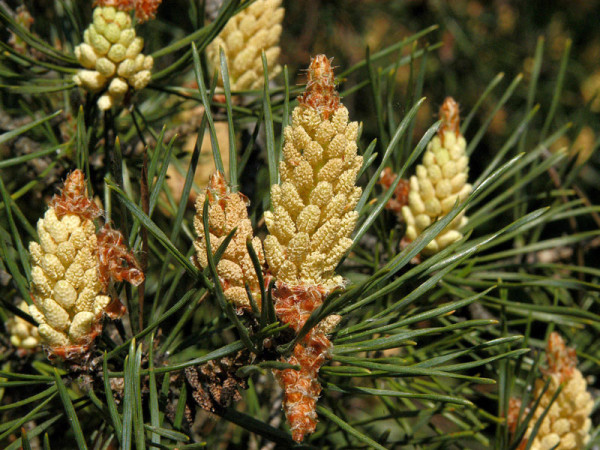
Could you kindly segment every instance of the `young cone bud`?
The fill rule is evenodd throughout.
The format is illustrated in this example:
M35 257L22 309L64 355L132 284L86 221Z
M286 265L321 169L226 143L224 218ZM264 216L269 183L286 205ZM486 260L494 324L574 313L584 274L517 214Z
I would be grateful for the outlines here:
M472 186L467 183L468 173L468 157L466 153L466 141L460 133L458 104L451 97L447 97L440 109L440 117L442 124L437 134L428 145L423 157L423 163L417 167L416 174L410 178L410 191L408 195L408 205L401 207L402 214L407 225L405 239L410 242L416 239L426 228L449 212L456 203L464 202L472 190ZM429 255L436 253L463 237L459 229L467 223L468 219L461 213L424 248L422 254Z

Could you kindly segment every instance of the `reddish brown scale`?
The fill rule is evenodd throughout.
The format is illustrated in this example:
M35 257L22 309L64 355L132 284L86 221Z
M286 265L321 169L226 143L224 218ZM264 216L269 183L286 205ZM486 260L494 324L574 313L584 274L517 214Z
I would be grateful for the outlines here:
M314 329L305 339L303 344L296 344L293 354L286 362L300 366L300 370L289 369L274 371L284 391L284 408L292 433L293 439L297 442L301 442L306 434L313 433L317 425L316 404L322 389L317 379L319 370L327 358L331 344L322 331L313 335Z
M144 280L144 275L136 259L127 248L123 236L119 231L112 229L109 225L105 225L97 234L100 280L106 288L111 279L118 282L125 280L135 286L139 286Z
M297 442L301 442L306 434L314 432L317 424L316 403L322 389L318 379L318 372L328 357L332 345L326 334L317 328L313 328L295 347L292 355L285 362L300 366L300 370L288 369L274 372L284 391L284 408L292 433L293 439ZM289 286L283 283L277 283L273 292L275 303L275 308L278 318L297 332L303 327L313 311L322 304L329 291L321 286Z
M331 64L332 60L328 59L325 55L321 54L312 58L308 70L308 79L305 92L298 98L300 104L317 110L325 121L341 106L338 92L336 90L333 69Z
M548 339L546 354L548 369L544 371L548 374L552 374L559 375L562 382L572 377L577 364L577 358L575 349L568 347L561 336L556 332L552 332Z
M104 314L112 320L118 319L124 315L126 311L126 308L120 301L117 297L114 297L104 311Z
M141 22L147 21L155 18L156 11L163 0L135 0L135 14L137 19Z
M70 345L72 346L54 347L48 347L45 349L48 357L51 361L56 358L59 358L65 361L72 361L77 360L89 352L90 346L88 345Z
M114 7L119 10L127 12L135 10L135 15L139 22L141 23L148 20L154 19L158 8L162 1L163 0L96 0L92 6L109 7Z
M226 180L224 176L220 171L217 171L210 176L208 187L208 193L209 201L214 201L224 197L228 195L229 188Z
M410 184L409 180L401 179L395 189L392 197L386 204L385 208L393 212L397 215L399 221L404 221L404 219L401 211L403 206L408 205L408 197L410 190ZM396 179L397 175L393 173L392 169L386 167L382 172L379 183L386 189L389 189Z
M514 433L518 424L518 417L522 402L520 398L513 397L509 399L509 405L507 415L507 424L511 433Z
M68 214L72 214L77 215L83 219L92 220L100 216L102 213L101 209L88 196L84 173L77 168L68 175L60 195L55 195L49 205L54 208L56 215L59 219Z
M442 145L444 145L444 132L449 131L454 132L457 138L460 134L460 116L459 105L452 97L447 96L439 110L439 117L442 122L440 129L438 130L438 134L440 137Z
M322 299L327 295L328 291L320 286L289 286L283 283L277 283L274 290L273 294L275 298L275 310L279 318L297 332L301 329L312 312L322 304Z

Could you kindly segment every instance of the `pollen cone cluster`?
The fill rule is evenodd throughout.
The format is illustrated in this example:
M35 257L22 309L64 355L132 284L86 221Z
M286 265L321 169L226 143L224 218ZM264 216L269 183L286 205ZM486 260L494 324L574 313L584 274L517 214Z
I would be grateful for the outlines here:
M442 124L437 134L429 144L423 157L423 164L417 166L416 175L410 178L410 192L408 196L408 205L402 208L402 213L407 226L405 237L409 242L414 240L430 225L445 215L454 207L455 203L465 201L472 190L472 186L467 183L468 175L468 158L466 154L466 141L460 133L458 104L451 97L447 97L440 109L440 117ZM423 249L422 253L426 255L434 254L460 239L463 234L458 230L467 223L468 219L461 213Z
M94 9L93 16L93 23L84 31L84 42L75 48L75 54L79 62L85 69L78 71L73 80L81 87L90 92L103 92L98 101L98 107L102 110L107 110L122 103L126 95L132 90L140 90L148 84L151 78L151 70L153 66L153 58L141 53L144 43L142 37L137 37L129 13L118 9L113 6L99 6Z
M114 267L108 267L101 258L113 250L99 245L93 220L102 213L87 195L84 177L81 171L75 170L68 177L60 196L55 196L44 216L37 223L39 242L31 242L29 247L32 263L32 296L34 304L29 306L29 312L39 325L38 332L42 342L51 354L68 359L84 355L101 328L100 320L104 314L111 315L115 306L120 304L117 299L114 303L105 293ZM115 262L119 267L121 275L138 284L144 279L132 256L129 261L121 260Z
M594 401L587 389L587 383L582 374L576 366L577 362L574 350L566 346L562 338L558 333L554 332L550 336L547 347L548 369L542 379L536 380L533 396L534 400L541 396L540 402L530 421L524 438L520 445L519 449L524 449L531 435L534 426L547 408L560 385L564 386L550 407L531 445L531 450L574 450L584 448L589 440L589 433L591 426L590 414L593 408ZM542 394L545 384L549 378L550 383L546 392ZM513 407L518 409L519 404L515 403Z
M264 74L261 54L264 50L267 63L269 78L274 78L281 70L281 66L277 63L280 51L279 42L282 29L281 24L284 14L284 10L280 5L282 0L256 0L238 14L230 18L222 31L211 43L207 48L206 53L212 70L217 70L220 74L220 49L223 49L227 62L231 89L235 91L261 88L264 82ZM219 82L222 87L223 79L220 77Z
M6 325L7 330L10 335L10 340L13 345L18 348L28 350L34 349L36 347L40 344L40 338L38 332L38 328L29 322L18 316L14 316L7 320ZM21 301L18 308L23 312L28 313L28 306L25 301Z
M245 286L247 283L254 299L260 307L260 288L256 272L246 245L248 240L252 241L252 246L261 264L265 263L260 239L253 236L252 226L247 213L248 200L242 193L232 193L224 177L220 172L216 172L211 177L205 193L198 195L195 205L197 213L194 219L194 227L198 238L194 243L196 254L192 261L200 268L208 267L207 250L203 221L203 214L204 204L207 197L209 203L208 218L211 250L214 256L220 246L234 228L238 228L224 252L216 268L222 285L225 297L236 306L240 315L244 310L251 311L251 306Z
M265 212L265 222L270 233L264 241L266 259L271 273L278 280L274 289L275 307L279 319L296 331L300 330L310 315L332 290L343 286L343 279L333 271L352 243L350 236L354 229L358 215L354 210L362 191L354 185L363 158L357 155L357 122L348 122L348 111L340 102L335 87L331 62L322 54L311 61L306 92L299 99L299 106L293 110L292 124L284 130L285 141L280 169L281 183L270 187L273 211ZM316 376L326 357L331 344L326 335L335 327L336 318L328 318L328 326L316 326L296 347L288 362L302 366L299 371L289 369L275 372L285 392L284 408L295 441L302 441L305 434L312 433L317 424L315 408L321 388Z
M335 275L334 269L353 241L349 237L353 231L359 214L354 210L362 191L355 184L357 174L362 164L362 157L357 155L357 122L348 122L348 111L339 101L335 91L330 63L323 54L313 59L309 71L310 80L306 92L293 112L292 125L284 129L285 141L280 169L281 183L271 187L271 198L273 210L265 213L265 221L270 233L265 240L265 251L271 272L280 281L290 285L318 285L333 288L341 284L341 277Z

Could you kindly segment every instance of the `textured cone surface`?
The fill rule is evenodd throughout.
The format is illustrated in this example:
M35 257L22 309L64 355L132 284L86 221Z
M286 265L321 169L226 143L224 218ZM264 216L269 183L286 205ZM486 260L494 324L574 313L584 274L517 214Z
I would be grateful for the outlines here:
M261 53L264 51L267 62L269 78L274 78L281 70L281 66L277 63L280 51L279 42L282 29L281 24L284 14L284 10L280 5L282 0L257 0L229 20L222 31L208 46L206 52L212 71L217 70L220 74L220 49L223 49L227 63L231 89L235 91L239 90L258 89L264 84L264 74ZM222 87L223 79L220 77L219 82Z
M343 279L333 271L353 242L350 238L359 215L354 211L362 190L354 184L363 159L357 153L358 123L348 121L348 111L340 102L336 91L331 63L323 54L312 59L308 72L309 77L305 93L299 97L299 106L293 110L292 124L284 130L285 141L280 169L281 184L271 186L272 211L265 212L265 220L269 233L264 242L266 256L271 274L278 278L273 294L276 313L281 322L298 332L331 291L343 287ZM330 316L315 327L295 346L293 353L285 362L300 366L300 370L287 369L273 371L284 391L284 410L295 441L301 442L307 434L314 432L317 423L316 404L321 391L318 374L320 368L328 357L331 344L327 336L339 322L339 316Z
M15 347L27 350L35 349L40 343L40 338L38 332L38 328L34 325L18 316L14 316L6 321L6 328L10 336L10 341ZM22 300L18 307L22 312L29 313L28 304Z
M41 341L51 353L68 359L86 354L93 340L101 329L100 318L111 310L115 303L104 292L109 280L113 273L101 260L100 255L106 257L107 249L104 245L99 246L93 221L101 212L87 196L84 177L81 171L75 170L68 176L60 196L55 196L44 216L37 223L39 242L31 242L29 248L32 264L32 277L31 294L35 304L29 306L29 312L39 325L38 330ZM128 279L131 268L121 267L123 278ZM140 270L135 262L135 270Z
M356 142L358 129L357 122L348 122L348 111L339 101L334 86L330 63L323 54L314 58L309 69L309 81L306 92L300 99L300 105L293 110L292 124L284 130L285 141L280 169L281 184L271 186L272 211L265 212L265 222L270 233L264 241L265 253L271 272L279 280L291 285L322 285L331 288L339 286L342 280L333 273L335 268L352 243L350 236L354 229L359 214L354 210L362 191L355 183L358 172L362 164L362 157L358 155Z
M217 172L211 176L207 190L198 196L195 204L197 213L194 219L194 226L197 237L194 243L196 251L194 262L200 269L208 267L207 250L203 222L204 203L207 198L209 203L208 218L211 250L214 255L222 243L233 229L238 228L216 267L223 289L225 297L235 305L240 313L244 310L251 311L250 301L245 288L247 283L254 298L260 307L260 288L256 272L246 245L249 239L260 263L264 264L264 256L260 239L253 237L252 227L247 211L248 200L243 194L231 192L222 174Z
M283 407L292 432L293 439L297 442L301 442L306 434L314 433L317 423L316 404L322 388L318 380L318 372L328 356L328 351L331 346L330 342L322 331L314 329L305 339L303 343L296 345L292 356L284 361L291 364L300 366L300 370L288 369L274 371L277 378L284 392L284 398Z
M137 37L129 13L119 10L113 6L99 6L94 9L93 22L84 32L84 42L75 48L75 54L79 62L85 69L78 72L74 77L74 81L85 90L92 92L99 92L105 90L98 100L98 107L102 110L107 110L114 106L121 104L128 92L144 88L150 81L153 64L152 56L146 56L141 53L143 46L143 38Z
M521 443L519 449L525 449L535 424L548 407L552 398L562 383L562 390L551 406L531 444L531 450L548 450L552 449L567 450L583 449L589 440L589 434L591 427L590 415L592 411L594 402L590 394L587 390L587 383L582 374L576 366L577 361L573 349L568 348L558 333L554 332L549 339L547 349L548 368L544 378L536 380L533 396L534 399L540 398L540 402L529 423L524 439ZM520 402L512 400L511 404L513 416L520 406ZM550 379L548 389L542 394L545 384ZM509 409L509 419L512 414Z
M66 214L59 221L54 210L51 206L47 211L44 217L38 221L37 228L41 243L31 242L29 248L32 259L32 294L35 305L30 306L30 312L39 324L39 333L44 344L50 347L57 347L87 345L91 340L92 329L105 308L110 302L110 298L101 294L102 284L99 279L98 248L93 222L73 214Z
M466 142L459 129L458 106L452 98L448 97L440 109L441 127L437 134L428 145L423 157L423 163L417 166L416 175L411 177L408 198L408 205L402 207L402 213L407 226L405 237L409 242L414 240L429 226L440 218L446 215L454 206L456 202L464 202L472 190L472 186L467 183L468 175L468 158L466 154ZM422 253L426 255L436 253L463 237L459 229L467 223L467 219L462 212L424 248Z
M322 389L318 379L318 371L328 357L328 352L332 344L326 335L337 322L337 316L330 316L310 331L302 341L295 346L293 353L289 358L281 358L284 362L300 366L300 370L289 369L281 370L275 370L274 373L284 392L284 398L283 407L292 432L293 439L297 442L301 442L306 434L314 433L317 423L316 404ZM312 312L321 305L329 292L321 286L290 286L277 281L273 294L275 301L275 307L278 318L284 323L289 324L297 333L303 327Z

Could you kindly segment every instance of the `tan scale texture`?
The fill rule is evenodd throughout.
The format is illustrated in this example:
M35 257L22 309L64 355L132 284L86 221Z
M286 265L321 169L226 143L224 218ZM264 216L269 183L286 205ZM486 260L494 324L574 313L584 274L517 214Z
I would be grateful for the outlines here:
M82 218L75 214L66 214L58 220L54 207L50 207L37 224L39 242L30 242L29 249L32 261L32 295L35 304L29 307L30 314L39 324L39 333L42 343L50 347L76 346L89 344L93 328L111 301L110 297L101 294L102 284L99 278L98 251L95 226L91 220Z
M556 448L558 450L574 450L584 448L589 439L589 433L591 426L591 420L589 416L593 407L593 399L587 391L587 383L579 370L575 368L569 378L565 380L565 386L552 405L532 443L531 450L548 450ZM540 403L531 420L526 434L526 438L530 436L534 425L548 406L553 396L561 383L561 378L559 374L549 374L550 384L547 390L542 397ZM539 397L544 387L546 379L537 379L535 385L534 398Z
M10 341L15 347L28 350L33 349L40 344L40 338L38 332L38 328L29 322L17 316L13 316L6 321L6 328L10 336ZM22 312L29 313L28 304L22 300L18 307Z
M103 214L87 193L86 182L82 171L77 169L69 174L59 195L54 196L44 216L37 223L38 242L30 242L29 249L32 266L31 275L31 294L34 304L29 306L29 312L38 325L38 334L50 357L58 357L68 360L82 359L89 355L90 346L102 327L101 320L104 315L114 319L124 314L124 308L118 300L105 295L111 279L117 281L125 280L138 287L144 280L144 275L132 254L127 250L122 234L106 224L97 235L94 220Z
M271 197L273 210L265 213L265 221L270 233L264 242L266 256L271 272L281 281L291 285L300 284L333 287L340 285L342 279L334 274L335 267L353 242L350 238L359 215L354 209L363 190L355 185L356 176L362 164L362 156L357 155L357 122L348 122L348 111L343 105L336 109L330 119L322 119L316 109L300 105L294 109L291 126L286 127L283 160L280 164L281 184L271 186Z
M84 42L75 48L75 54L79 62L85 69L78 71L73 80L85 90L92 92L106 91L98 98L98 107L102 110L107 110L122 103L127 93L131 90L140 90L148 84L151 78L151 70L153 66L153 57L141 54L144 44L142 37L137 37L129 12L119 11L113 6L99 7L94 8L93 17L93 23L84 31Z
M292 124L284 130L283 158L279 168L281 183L271 186L272 211L266 211L264 217L269 233L264 242L265 252L270 271L277 279L273 293L275 309L278 319L296 332L300 331L312 313L320 306L331 291L343 287L343 279L333 271L353 242L350 238L359 214L354 210L362 192L355 184L363 159L357 153L358 123L348 121L348 111L339 101L331 61L323 54L312 59L308 71L307 87L292 115ZM274 374L284 390L283 408L294 440L300 443L306 435L314 432L317 425L316 405L322 389L318 377L319 369L329 357L329 351L332 345L327 336L342 319L332 314L309 332L295 347L292 355L281 360L299 366L299 370L291 369L275 370Z
M540 402L534 413L519 449L524 449L537 421L548 407L559 386L563 384L562 390L550 407L531 445L531 450L576 450L584 448L589 440L589 433L591 426L590 416L594 403L593 398L587 390L587 383L580 370L576 368L577 360L574 350L566 346L561 336L554 331L549 338L547 349L548 368L545 377L536 380L533 396L534 400L541 396ZM542 395L545 384L549 377L550 383L546 392Z
M214 255L221 244L233 229L238 228L224 252L216 268L222 285L225 297L236 306L240 315L244 310L251 311L251 306L245 287L247 283L254 298L260 306L260 288L256 272L246 245L247 240L250 240L261 264L265 261L260 239L253 236L252 226L247 213L248 200L242 193L232 193L220 171L211 176L207 190L203 194L199 194L195 204L197 213L194 218L194 226L197 237L194 243L196 254L193 261L201 269L208 267L207 250L203 222L203 210L206 197L209 202L208 218L211 250Z
M402 207L402 214L407 225L406 229L405 238L410 242L416 239L425 229L448 213L454 206L456 202L464 202L472 190L472 186L467 182L468 176L468 157L466 153L466 141L459 131L458 126L458 107L452 98L447 98L440 113L443 123L438 133L428 145L423 157L423 163L417 166L416 173L410 179L410 188L408 196L408 205ZM462 238L460 230L468 221L467 217L462 212L423 249L422 253L426 255L434 254ZM455 115L449 118L443 109L450 101L455 109Z
M282 29L281 23L284 15L284 10L280 5L282 0L257 0L228 21L221 33L213 40L206 50L207 57L211 70L217 70L220 74L220 49L223 49L227 62L231 89L235 91L257 89L264 85L264 73L261 53L265 52L267 63L269 78L275 77L281 70L278 60L280 52L279 41ZM222 87L223 79L220 77L219 82Z

